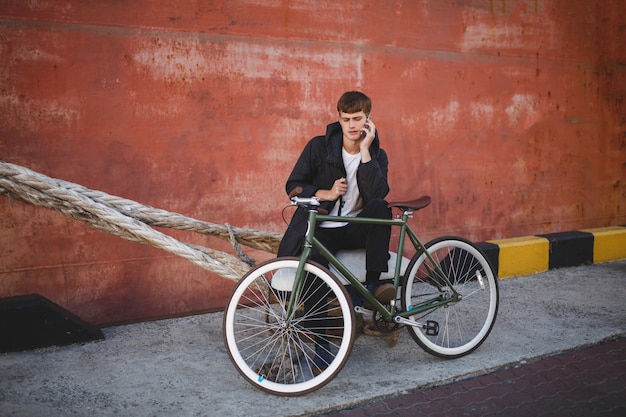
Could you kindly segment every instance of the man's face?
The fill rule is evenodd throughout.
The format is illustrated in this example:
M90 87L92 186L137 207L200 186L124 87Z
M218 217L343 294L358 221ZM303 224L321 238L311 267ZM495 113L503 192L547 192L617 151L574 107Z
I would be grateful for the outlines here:
M360 134L367 120L366 114L362 111L355 113L349 113L339 112L339 121L342 128L344 138L351 140L360 140L361 138Z

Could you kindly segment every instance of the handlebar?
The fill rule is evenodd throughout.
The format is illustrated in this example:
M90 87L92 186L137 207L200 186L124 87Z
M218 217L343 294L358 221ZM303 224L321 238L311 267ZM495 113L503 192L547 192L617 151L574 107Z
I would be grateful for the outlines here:
M318 207L320 204L320 198L315 196L311 197L299 197L299 194L303 191L301 187L297 187L289 193L289 197L293 205L304 206L309 206Z
M299 197L303 190L302 187L297 186L289 193L289 197L293 205L302 206L310 206L314 210L318 210L319 204L320 206L320 201L319 197L314 196L310 197ZM319 209L320 214L327 214L327 210Z
M319 206L320 204L320 199L317 197L311 197L307 198L303 197L299 197L295 196L297 197L292 197L291 200L293 205L304 205Z

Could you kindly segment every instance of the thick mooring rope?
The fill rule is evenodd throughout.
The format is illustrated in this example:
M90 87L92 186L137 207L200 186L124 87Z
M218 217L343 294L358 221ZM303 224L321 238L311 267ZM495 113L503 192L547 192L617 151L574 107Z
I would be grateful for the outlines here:
M97 229L133 242L150 245L182 257L203 268L229 279L238 280L255 263L241 250L239 243L255 249L276 253L282 234L234 227L227 225L217 225L141 204L134 201L106 194L100 191L92 190L77 184L52 178L20 166L0 161L0 193L22 202L55 210L71 218L82 221ZM242 261L229 254L197 245L181 242L152 228L150 226L195 232L216 237L231 242Z

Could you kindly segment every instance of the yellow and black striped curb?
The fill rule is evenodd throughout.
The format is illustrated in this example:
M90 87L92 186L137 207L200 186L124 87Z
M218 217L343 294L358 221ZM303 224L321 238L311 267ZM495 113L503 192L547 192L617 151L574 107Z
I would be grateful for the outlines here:
M527 275L546 271L550 269L607 262L626 258L626 226L612 226L607 227L514 238L484 241L477 243L491 262L500 279L515 276Z

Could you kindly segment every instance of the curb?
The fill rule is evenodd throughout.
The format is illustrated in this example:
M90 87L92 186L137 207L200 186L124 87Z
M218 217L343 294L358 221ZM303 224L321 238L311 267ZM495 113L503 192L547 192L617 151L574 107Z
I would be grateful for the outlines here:
M612 226L600 228L590 229L504 239L492 240L475 243L483 251L491 263L500 279L515 276L520 276L543 272L552 269L600 263L626 259L626 226Z

